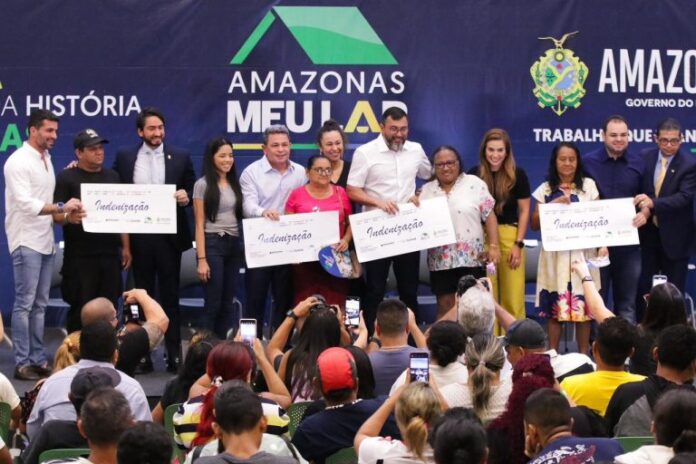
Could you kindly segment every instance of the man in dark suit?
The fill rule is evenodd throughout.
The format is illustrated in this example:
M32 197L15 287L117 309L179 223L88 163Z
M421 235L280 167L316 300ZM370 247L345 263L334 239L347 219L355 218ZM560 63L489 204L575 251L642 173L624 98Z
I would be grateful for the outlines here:
M641 243L642 269L637 300L639 309L644 307L642 296L650 291L653 274L663 274L683 292L685 288L688 262L693 250L695 229L692 213L692 206L696 185L696 159L687 152L683 152L679 149L683 139L679 122L669 117L659 124L655 137L658 148L643 152L644 167L643 186L643 193L636 196L634 202L646 217L648 223L639 230Z
M118 149L113 169L119 173L122 183L149 184L175 184L177 189L175 194L177 205L177 234L131 234L131 250L133 258L133 273L136 287L146 289L149 295L156 296L171 322L165 336L165 344L167 352L167 369L175 372L181 359L181 346L178 299L181 253L192 246L191 234L184 208L190 204L190 197L195 180L195 175L189 153L184 150L172 147L163 143L165 136L165 120L161 112L154 108L145 108L139 113L136 123L138 136L142 139L142 144Z

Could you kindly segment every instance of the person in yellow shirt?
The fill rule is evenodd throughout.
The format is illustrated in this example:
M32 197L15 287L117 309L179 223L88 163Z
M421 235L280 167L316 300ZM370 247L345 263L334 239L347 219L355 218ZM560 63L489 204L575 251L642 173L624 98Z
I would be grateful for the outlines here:
M609 402L616 388L621 384L643 380L644 376L629 373L625 371L625 362L628 357L632 356L638 335L636 327L621 317L607 318L598 326L596 339L592 345L592 351L597 367L595 372L567 377L561 382L560 386L570 399L578 406L585 406L604 416Z

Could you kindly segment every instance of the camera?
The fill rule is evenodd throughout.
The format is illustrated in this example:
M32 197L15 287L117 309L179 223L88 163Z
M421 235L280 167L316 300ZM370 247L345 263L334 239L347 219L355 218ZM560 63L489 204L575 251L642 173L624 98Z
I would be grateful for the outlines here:
M125 304L123 314L124 312L124 319L125 323L133 322L134 323L138 323L142 321L142 312L140 306L137 304L133 303L131 304Z

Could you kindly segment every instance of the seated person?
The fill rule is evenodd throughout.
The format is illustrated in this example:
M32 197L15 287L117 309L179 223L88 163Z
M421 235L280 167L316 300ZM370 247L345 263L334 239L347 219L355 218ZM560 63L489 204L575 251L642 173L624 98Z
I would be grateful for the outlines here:
M654 418L652 426L652 433L655 438L655 444L642 446L636 450L616 457L615 462L621 464L638 464L642 463L665 464L677 453L696 451L696 392L680 388L665 392L656 403L654 410Z
M377 396L388 395L392 386L401 373L409 366L410 354L414 352L422 352L426 345L425 339L416 322L415 315L404 303L397 299L385 299L377 306L374 336L370 344L372 348L368 352L373 369L375 381L375 392ZM413 335L417 348L408 345L409 334Z
M321 395L314 387L313 380L315 373L316 357L327 348L349 343L350 337L344 326L340 312L334 307L327 305L322 295L314 295L300 302L292 309L286 313L286 318L275 332L266 349L268 358L278 365L278 373L288 389L291 393L292 402L301 402L317 400ZM287 345L294 328L297 328L297 336L293 347L285 352L281 351Z
M288 431L289 418L278 402L288 405L290 401L289 393L266 357L260 340L254 338L254 351L242 342L227 340L216 345L208 355L205 382L205 386L197 382L191 389L190 398L179 407L173 418L175 433L175 440L181 449L189 449L193 446L204 445L215 437L212 426L213 418L214 396L217 389L223 382L230 380L240 380L250 383L256 371L257 362L267 382L270 392L261 393L264 412L270 433L281 435Z
M466 382L468 375L467 367L459 359L466 349L466 336L463 327L455 321L437 321L427 332L426 339L427 347L430 353L430 373L439 389L456 382ZM407 369L403 371L391 387L390 395L394 394L397 389L406 382Z
M657 361L656 374L652 374L642 381L625 383L617 388L609 403L605 417L610 431L616 436L645 436L650 435L653 418L653 409L660 395L670 389L679 387L694 390L693 382L694 378L694 367L696 360L696 330L689 326L680 324L666 328L658 335L657 344L653 350L653 355Z
M615 456L619 455L624 451L615 440L607 438L586 438L573 436L572 425L571 408L567 399L558 391L548 388L542 388L531 394L525 402L524 422L525 434L525 454L531 459L528 464L555 464L560 462L591 463L605 460L611 462Z
M441 405L437 394L432 386L423 382L415 382L399 388L396 393L388 398L384 403L359 429L354 440L354 448L359 457L359 461L364 464L380 464L385 461L389 462L393 459L403 464L417 464L426 461L432 461L432 450L428 443L429 426L441 416ZM383 437L378 434L387 419L394 412L403 441L389 437Z
M505 411L505 406L512 388L511 378L501 378L501 371L505 363L505 355L502 340L489 334L481 333L473 337L467 344L465 358L468 371L468 377L466 381L451 384L440 389L442 396L449 407L472 407L485 426Z
M431 441L434 453L434 460L436 464L486 464L489 450L486 446L486 432L477 417L471 418L458 414L449 416L445 414L433 432Z
M647 303L644 311L642 320L637 325L637 337L635 350L630 359L629 371L636 374L645 375L654 374L656 370L656 364L652 356L652 350L656 338L660 331L667 327L677 324L686 324L685 303L683 295L674 284L667 282L652 287L649 294L644 297ZM606 319L616 317L605 305L603 300L593 281L584 277L590 276L587 264L584 260L573 260L572 269L582 281L587 308L598 325Z
M292 438L292 443L306 460L319 464L332 454L344 448L352 447L354 438L359 428L383 404L383 398L361 400L357 398L358 384L357 369L351 354L344 348L334 347L326 350L317 358L317 386L322 393L326 404L326 409L306 418L301 422ZM400 437L400 433L394 419L390 417L380 431L380 436Z
M153 464L170 464L172 455L172 443L169 435L162 425L150 422L140 422L124 432L118 444L117 453L118 464L130 464L134 463Z
M183 363L176 376L172 378L166 383L160 400L152 411L153 421L162 424L164 423L164 414L167 407L173 404L182 403L188 399L190 390L193 384L206 373L206 366L208 354L219 341L212 333L206 330L198 330L192 337Z
M115 371L120 377L120 381L115 388L125 396L137 420L152 421L146 396L139 382L114 368L114 363L118 355L117 350L117 337L113 326L109 322L99 321L90 324L84 325L80 335L80 361L50 376L44 383L38 395L27 424L27 432L30 440L35 437L40 427L47 421L56 419L63 420L76 420L76 412L68 397L72 380L80 369L97 366Z
M77 426L77 421L79 420L81 407L89 393L99 387L115 387L120 381L120 377L115 370L96 366L79 370L71 382L70 388L69 399L75 409L77 415L77 420L48 420L39 430L38 434L31 440L21 456L23 464L38 464L41 453L46 450L62 448L87 448L87 441L80 433Z
M60 464L77 462L85 464L114 463L117 459L117 447L122 434L135 423L128 403L123 394L111 387L99 387L91 392L87 397L80 411L80 417L77 422L79 431L87 440L90 452L87 459L82 458L50 461L51 464Z
M160 344L169 325L169 320L161 306L143 289L133 289L123 293L124 313L127 322L118 330L119 352L116 368L129 376L133 376L140 360L146 356ZM80 314L82 326L98 321L105 321L111 323L116 329L118 325L117 313L111 301L106 298L100 297L87 302L83 307ZM128 308L132 305L136 305L141 311L138 319L134 319Z
M9 405L11 410L11 418L14 425L10 426L12 430L19 422L22 412L20 404L20 399L9 379L0 372L0 401Z
M214 410L215 417L212 423L215 434L224 447L224 451L216 456L203 457L195 461L198 464L258 463L263 464L293 464L297 462L294 458L277 456L260 450L263 435L266 430L266 422L260 398L247 385L231 382L227 382L216 390L214 400Z
M471 275L460 277L457 288L455 305L439 320L448 320L458 322L464 328L466 336L470 338L477 334L483 333L492 334L494 324L496 315L496 304L494 299L490 292L491 284L487 278L477 279Z
M618 386L625 383L643 380L643 376L632 374L625 371L625 361L633 353L637 337L637 330L633 325L624 319L615 317L604 320L597 328L597 336L592 345L592 352L598 371L566 377L561 383L561 387L575 404L579 406L585 406L604 416L610 399Z
M564 378L574 375L595 371L595 365L587 355L580 353L572 353L560 354L554 349L547 350L548 339L545 331L539 323L531 319L514 320L505 310L504 312L508 317L498 318L501 327L506 330L505 341L507 358L513 367L526 354L535 353L546 354L549 358L557 381L561 382Z

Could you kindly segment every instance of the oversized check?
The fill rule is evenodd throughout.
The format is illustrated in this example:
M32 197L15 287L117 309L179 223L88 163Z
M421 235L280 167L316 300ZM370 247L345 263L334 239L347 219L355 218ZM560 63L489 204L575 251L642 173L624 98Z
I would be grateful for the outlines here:
M82 222L84 230L88 232L105 233L152 233L175 234L177 230L175 184L156 185L146 184L90 184L86 183L81 185L81 201L87 215Z
M411 203L399 204L399 213L391 215L381 210L373 210L368 212L351 215L350 220L351 228L358 258L361 263L383 258L454 243L456 240L452 221L450 216L446 198L444 196L426 200L421 200L419 208Z
M262 218L243 219L243 225L246 263L249 268L314 261L318 261L319 250L328 245L337 243L340 239L338 210L323 212L282 215L278 221Z
M622 198L566 204L551 203L539 205L542 241L543 248L547 251L560 251L593 248L607 246L635 245L639 243L638 229L631 224L636 213L632 198Z

